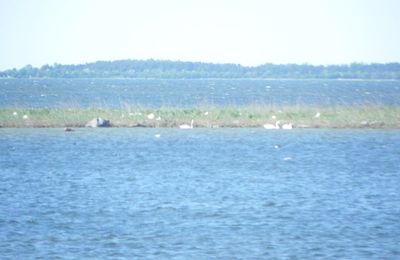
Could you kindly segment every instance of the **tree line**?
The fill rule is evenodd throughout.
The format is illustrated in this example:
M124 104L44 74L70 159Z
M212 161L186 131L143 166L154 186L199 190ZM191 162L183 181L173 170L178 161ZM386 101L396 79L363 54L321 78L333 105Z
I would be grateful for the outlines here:
M5 78L166 78L177 79L184 78L189 79L210 78L285 78L306 79L310 78L331 79L400 79L400 63L373 63L369 64L359 63L355 63L343 65L321 65L299 64L276 64L268 63L257 66L244 66L237 64L220 64L197 62L190 62L159 60L154 60L133 60L99 61L90 63L75 65L63 65L59 64L45 65L39 68L28 65L19 69L11 69L0 72L0 77Z

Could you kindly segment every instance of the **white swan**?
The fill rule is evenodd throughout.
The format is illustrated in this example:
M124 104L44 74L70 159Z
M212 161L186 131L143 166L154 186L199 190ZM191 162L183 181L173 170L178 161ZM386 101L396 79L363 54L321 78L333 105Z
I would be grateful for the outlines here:
M293 129L293 125L290 123L286 124L284 124L282 125L282 129L289 130Z
M193 124L194 120L192 118L191 123L190 125L184 124L180 125L179 128L182 129L192 129L193 128Z
M274 124L270 124L268 123L263 125L264 128L267 129L272 129L270 130L275 129L280 129L280 125L279 127L280 121L276 121L275 126Z
M147 115L147 118L151 120L155 118L155 115L152 113L151 113Z

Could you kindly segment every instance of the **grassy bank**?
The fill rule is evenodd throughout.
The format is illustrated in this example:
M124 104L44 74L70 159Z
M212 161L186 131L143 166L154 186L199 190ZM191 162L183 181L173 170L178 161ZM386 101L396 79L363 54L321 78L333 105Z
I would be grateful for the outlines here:
M314 128L400 128L400 106L349 106L327 107L297 106L278 107L274 106L246 106L244 107L209 107L187 108L171 108L167 107L151 109L149 108L131 107L121 110L106 108L79 108L29 109L7 108L0 109L0 127L84 127L87 122L96 117L100 117L110 120L113 127L178 127L182 124L189 124L192 118L194 122L194 127L203 127L207 128L220 127L261 127L267 123L274 123L278 120L282 123L292 123L294 127L301 128L309 127Z

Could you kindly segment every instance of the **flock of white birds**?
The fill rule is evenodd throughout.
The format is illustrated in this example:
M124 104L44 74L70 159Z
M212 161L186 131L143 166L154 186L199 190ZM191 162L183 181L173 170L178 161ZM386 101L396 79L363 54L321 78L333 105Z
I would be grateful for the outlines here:
M293 129L293 127L292 123L287 123L281 124L281 122L279 120L274 123L276 124L267 123L263 125L264 129L271 130L280 129L289 130ZM189 124L185 124L179 125L179 128L182 129L193 129L194 120L192 118L190 125ZM151 113L147 115L148 120L149 119L154 119L155 117L156 116L152 113ZM318 111L314 116L314 118L319 118L321 114ZM13 112L14 117L15 116L19 116L17 112ZM23 115L23 119L28 119L28 117L27 115ZM271 118L276 120L276 116L273 115ZM208 115L208 111L203 114ZM160 116L159 118L158 116L157 120L161 120Z
M270 124L268 123L263 125L264 128L269 130L278 129L290 130L294 128L293 127L292 123L286 123L281 125L280 121L276 121L276 123L274 124ZM190 125L186 124L179 125L179 128L182 129L192 129L193 127L194 120L192 118Z
M264 129L270 130L281 129L285 130L289 130L293 129L293 124L291 123L287 123L281 124L281 122L279 120L274 123L276 124L267 123L263 125ZM178 127L181 129L192 129L193 127L194 120L192 118L190 126L189 124L183 124ZM317 112L314 116L314 118L318 118L321 116L320 112ZM275 119L276 119L276 116L274 115L270 118ZM208 112L206 112L205 115L208 115Z

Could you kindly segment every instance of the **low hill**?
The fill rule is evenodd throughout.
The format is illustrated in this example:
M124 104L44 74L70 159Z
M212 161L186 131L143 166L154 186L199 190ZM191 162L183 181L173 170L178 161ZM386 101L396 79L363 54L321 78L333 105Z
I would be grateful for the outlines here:
M0 77L7 78L172 78L176 79L183 78L193 79L202 78L288 78L303 79L313 78L330 79L400 79L400 63L374 63L370 64L356 63L345 65L274 64L268 63L263 65L251 67L244 66L237 64L220 64L197 62L190 62L159 60L119 60L115 61L99 61L90 63L75 65L63 65L59 64L49 65L45 65L39 68L28 65L20 69L13 69L0 72Z

